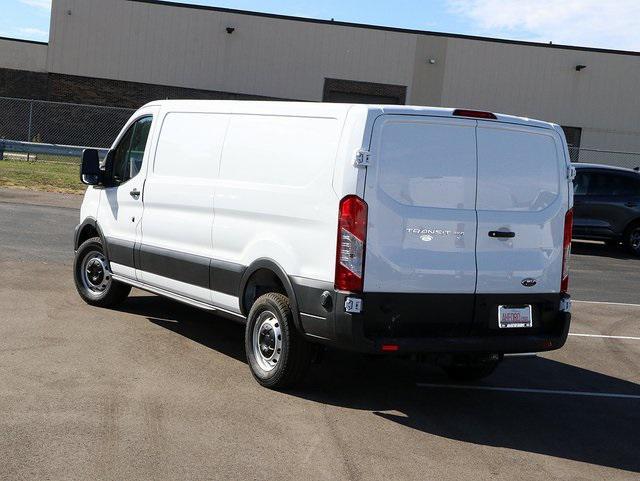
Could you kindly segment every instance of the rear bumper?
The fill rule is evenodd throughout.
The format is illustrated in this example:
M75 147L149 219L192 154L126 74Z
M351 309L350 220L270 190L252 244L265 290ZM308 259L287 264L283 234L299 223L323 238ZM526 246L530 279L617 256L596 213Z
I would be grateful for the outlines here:
M488 295L389 294L367 293L356 295L332 290L333 307L324 320L317 316L310 318L301 313L302 325L310 339L347 350L369 353L393 352L404 353L520 353L550 351L561 348L566 342L571 320L571 313L560 309L561 299L560 294ZM497 324L497 304L531 304L533 308L533 328L498 329ZM345 312L345 300L350 296L361 298L363 303L362 313L352 314ZM304 303L307 309L313 296L307 296Z
M398 352L415 353L499 353L507 354L512 353L544 352L561 348L566 343L571 317L571 313L561 313L558 320L560 332L546 334L510 336L487 336L473 335L466 337L414 338L378 338L366 349L370 352L383 352L383 346L398 346Z

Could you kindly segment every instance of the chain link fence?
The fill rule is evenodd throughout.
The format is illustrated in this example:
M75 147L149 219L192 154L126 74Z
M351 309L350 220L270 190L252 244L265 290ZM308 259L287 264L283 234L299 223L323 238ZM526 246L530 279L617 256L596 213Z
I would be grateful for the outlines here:
M0 159L14 159L18 160L68 162L77 163L83 147L106 149L110 147L124 124L135 110L124 108L0 97ZM575 162L596 163L631 168L640 167L640 152L625 152L569 147L571 160Z
M614 151L586 148L579 148L569 147L571 161L576 162L602 164L633 169L640 166L640 152L632 152Z
M122 108L0 97L0 159L11 159L37 161L78 162L81 148L90 147L103 149L110 147L122 127L135 110Z

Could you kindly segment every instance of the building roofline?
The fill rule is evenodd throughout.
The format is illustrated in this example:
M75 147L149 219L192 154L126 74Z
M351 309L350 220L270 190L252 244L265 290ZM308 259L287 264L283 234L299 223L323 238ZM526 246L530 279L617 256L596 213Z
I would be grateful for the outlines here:
M0 36L0 40L11 41L19 42L22 43L26 43L42 45L48 45L48 42L44 42L31 40L16 38L15 38Z
M640 56L640 51L636 51L609 49L536 42L529 41L513 40L499 38L419 30L368 24L309 18L260 12L202 5L186 4L163 0L127 0L133 2L172 7L203 10L278 19L320 24L376 30L391 32L471 40L526 46L601 53L636 56Z

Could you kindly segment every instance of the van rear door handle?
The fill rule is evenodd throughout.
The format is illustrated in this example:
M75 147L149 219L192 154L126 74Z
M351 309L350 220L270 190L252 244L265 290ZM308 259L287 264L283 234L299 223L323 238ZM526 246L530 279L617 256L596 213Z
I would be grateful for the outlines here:
M505 231L489 231L488 233L489 237L494 238L512 238L516 236L515 232Z
M135 188L129 192L132 197L137 199L140 195L141 192L136 188Z

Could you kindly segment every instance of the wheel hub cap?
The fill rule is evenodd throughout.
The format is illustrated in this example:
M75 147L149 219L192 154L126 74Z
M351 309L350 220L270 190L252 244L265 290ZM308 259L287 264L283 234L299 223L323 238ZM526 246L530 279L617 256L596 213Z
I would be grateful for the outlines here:
M81 270L81 280L83 285L89 294L97 296L106 290L110 286L112 276L108 266L108 262L102 253L97 251L92 251L86 255L82 263Z
M259 366L266 371L271 371L276 367L282 352L282 335L281 326L275 314L269 311L264 311L259 316L254 326L252 339L253 353Z

